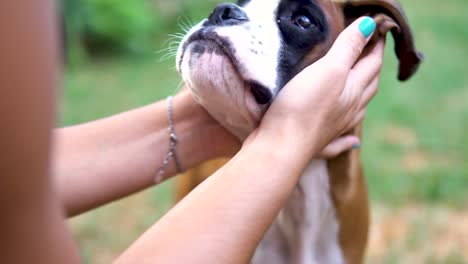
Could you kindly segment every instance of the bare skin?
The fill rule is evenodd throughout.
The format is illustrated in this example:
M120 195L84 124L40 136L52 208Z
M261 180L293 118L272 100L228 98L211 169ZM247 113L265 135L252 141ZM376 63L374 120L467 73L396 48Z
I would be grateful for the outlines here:
M73 216L150 187L160 182L155 182L156 176L165 157L169 151L169 140L166 101L161 102L105 119L82 125L60 129L55 131L54 173L61 198L68 216ZM177 146L177 155L184 168L191 168L204 161L218 157L226 156L232 156L240 149L240 142L220 126L199 106L195 103L188 91L184 91L175 97L173 102L176 133L180 143ZM165 172L163 180L178 173L174 163L170 162Z
M8 0L0 10L0 24L3 37L0 43L0 82L2 89L0 100L0 147L3 153L0 159L0 222L2 263L81 263L76 246L65 224L66 215L75 215L142 189L154 185L153 179L167 150L167 123L165 103L161 102L107 119L84 125L54 131L55 115L55 90L58 78L58 65L52 1ZM289 84L278 98L266 115L262 123L231 161L174 208L139 239L118 259L117 263L151 262L166 263L235 263L244 262L250 257L256 245L297 181L310 157L333 153L356 139L346 138L323 149L330 141L363 119L365 107L377 90L383 45L378 46L367 57L367 66L353 65L360 53L365 42L354 23L337 44L343 46L315 65L325 71L324 78L311 83L306 74L300 75ZM178 151L184 166L188 168L213 157L231 155L239 149L239 144L194 103L188 93L182 93L175 98L175 116L178 135L182 143ZM329 67L337 55L350 59L343 67ZM325 82L331 75L343 81L332 85ZM321 97L321 92L335 90L334 96ZM311 117L310 105L315 105L315 119ZM168 177L176 172L172 164L167 173ZM325 84L327 88L319 89L308 89ZM295 151L275 152L277 148ZM273 124L282 123L281 130ZM297 141L298 136L303 137L303 143Z

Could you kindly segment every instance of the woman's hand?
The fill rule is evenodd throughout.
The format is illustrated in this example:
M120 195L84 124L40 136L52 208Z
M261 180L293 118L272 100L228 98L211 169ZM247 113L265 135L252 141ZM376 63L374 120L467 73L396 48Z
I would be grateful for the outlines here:
M222 126L213 118L208 113L202 106L195 101L189 89L184 87L174 98L174 118L177 123L175 127L177 134L183 133L187 130L191 131L187 137L188 138L182 138L180 144L190 144L190 141L197 141L200 143L200 147L193 150L199 153L195 155L203 157L203 160L198 161L197 163L217 158L232 157L240 150L241 142L233 135ZM189 125L179 124L181 123L190 123ZM189 118L188 122L182 121Z
M375 27L375 22L369 17L359 19L342 32L327 55L301 72L284 87L265 115L260 126L258 133L273 138L274 142L284 142L288 147L310 148L311 154L315 156L331 141L349 131L362 122L365 115L367 105L377 92L383 57L384 44L383 40L378 42L372 50L364 56L360 55ZM334 154L345 145L357 144L356 139L348 137L337 141L323 150L326 152Z
M174 98L178 104L178 108L182 108L186 112L190 112L194 118L198 118L203 131L202 135L198 137L204 146L204 148L198 150L201 156L208 160L209 159L224 157L228 158L233 156L241 149L241 143L238 139L222 126L204 110L202 106L195 102L188 89L184 89ZM359 137L352 135L345 135L334 140L329 144L319 153L319 157L327 159L335 157L341 153L354 147L359 146L360 142ZM205 154L200 152L208 152Z

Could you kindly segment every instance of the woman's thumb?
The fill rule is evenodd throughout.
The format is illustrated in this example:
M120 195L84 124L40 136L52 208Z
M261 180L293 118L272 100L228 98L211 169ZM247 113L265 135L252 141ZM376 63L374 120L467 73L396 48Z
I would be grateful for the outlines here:
M326 56L328 58L334 63L339 63L347 69L351 69L355 63L359 58L363 50L376 28L376 24L374 20L370 17L361 17L355 21L350 25L339 35L334 44Z

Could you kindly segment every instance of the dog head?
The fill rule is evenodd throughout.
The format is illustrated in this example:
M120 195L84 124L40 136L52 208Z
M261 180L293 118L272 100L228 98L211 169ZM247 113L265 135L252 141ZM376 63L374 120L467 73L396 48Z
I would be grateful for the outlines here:
M300 71L326 54L341 31L350 23L364 14L375 17L380 35L391 29L395 42L396 54L400 60L399 79L406 80L415 72L421 60L421 55L415 50L411 31L401 7L394 0L357 0L343 1L321 0L241 0L236 3L219 4L209 16L191 29L182 41L177 54L177 69L197 100L212 116L240 139L244 139L258 124L265 110L286 83L290 81Z

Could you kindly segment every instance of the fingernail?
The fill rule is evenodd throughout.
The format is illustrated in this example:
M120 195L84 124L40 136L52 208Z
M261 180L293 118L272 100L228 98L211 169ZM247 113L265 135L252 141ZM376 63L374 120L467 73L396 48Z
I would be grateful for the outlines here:
M361 22L359 26L359 29L364 36L366 38L367 38L373 33L376 28L376 24L374 20L370 17L365 17Z
M360 148L360 144L355 144L354 146L353 144L353 149L359 149Z

